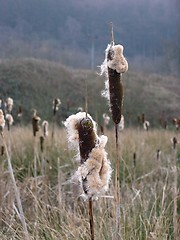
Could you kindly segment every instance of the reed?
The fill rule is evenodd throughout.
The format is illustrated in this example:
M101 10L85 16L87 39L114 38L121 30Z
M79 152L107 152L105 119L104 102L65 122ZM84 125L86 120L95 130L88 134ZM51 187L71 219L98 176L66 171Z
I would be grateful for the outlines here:
M178 193L178 173L176 160L177 156L177 146L178 142L176 137L173 137L171 141L172 141L173 153L173 174L174 178L173 195L173 218L174 234L174 240L178 240L179 235L178 234L178 214L177 209L178 209L177 205Z
M23 228L24 238L24 239L29 240L29 234L27 228L27 227L23 210L21 201L19 189L18 189L15 178L11 161L11 155L9 153L7 145L4 137L3 130L5 125L5 121L2 110L0 108L0 132L3 145L3 148L5 152L7 159L8 164L8 168L10 175L14 190L17 203L18 209L16 210L19 218L21 222ZM13 119L9 118L7 119L11 120Z
M107 78L105 85L106 89L103 93L104 96L108 98L110 105L110 110L112 115L112 119L114 123L115 129L116 158L115 181L115 186L116 212L116 239L120 239L120 179L119 174L120 170L119 165L119 143L118 130L118 126L121 120L122 115L123 101L124 94L123 92L122 73L126 72L128 69L128 64L126 60L123 55L123 46L119 44L115 46L114 39L113 26L111 23L111 32L112 40L110 44L109 43L105 52L105 59L102 65L101 66L101 74L104 73L106 74Z
M93 209L93 200L103 193L107 191L112 172L108 158L107 160L107 155L104 149L108 138L104 136L98 137L97 132L96 124L90 115L84 112L80 112L75 115L72 115L66 120L65 125L67 129L69 142L70 146L78 151L79 159L81 164L73 177L73 181L78 181L81 187L81 196L89 202L89 219L91 236L91 240L95 238L94 230Z
M56 116L58 109L59 111L59 107L61 104L61 100L59 98L55 98L54 100L53 98L53 111L52 126L52 141L54 139L55 127Z

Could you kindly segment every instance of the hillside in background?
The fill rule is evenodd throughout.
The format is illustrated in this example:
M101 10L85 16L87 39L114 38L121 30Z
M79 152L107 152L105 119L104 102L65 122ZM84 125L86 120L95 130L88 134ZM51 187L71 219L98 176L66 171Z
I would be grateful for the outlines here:
M74 1L70 0L0 0L0 59L11 58L29 57L45 59L62 63L62 64L77 68L89 68L93 69L102 62L104 50L111 39L110 30L110 22L113 22L114 27L115 41L124 45L125 55L128 59L131 65L138 70L143 68L155 72L171 72L176 75L179 71L179 58L180 50L179 43L180 39L179 30L179 13L180 5L178 0L153 0L149 1L143 0L120 0L95 1L81 0Z
M58 116L58 124L71 114L77 112L78 107L84 107L86 87L87 82L88 100L88 107L89 111L98 122L102 124L102 113L108 112L108 107L106 99L101 96L101 92L104 88L104 83L105 77L100 77L97 72L81 70L73 70L56 63L47 61L32 59L21 59L17 60L11 60L0 62L0 83L1 87L0 98L5 99L11 96L14 100L14 106L13 115L17 116L17 110L20 105L23 107L23 114L24 122L30 122L33 107L38 110L38 115L43 119L51 120L52 116L52 102L54 98L60 98L62 103ZM179 117L180 113L179 105L180 99L180 86L177 78L170 76L162 76L157 74L137 73L130 71L123 75L124 89L125 93L124 102L124 112L126 124L136 124L138 115L145 113L147 119L156 125L159 118L162 117L170 122L173 117Z

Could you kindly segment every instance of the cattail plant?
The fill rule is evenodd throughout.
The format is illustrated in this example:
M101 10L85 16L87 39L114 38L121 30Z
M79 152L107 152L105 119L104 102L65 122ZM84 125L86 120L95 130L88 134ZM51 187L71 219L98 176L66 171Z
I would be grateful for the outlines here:
M109 43L105 51L105 59L102 65L101 66L101 74L106 73L104 74L108 77L105 83L105 90L102 94L109 100L112 117L115 126L116 148L116 167L115 176L116 208L116 238L120 238L120 184L119 173L120 169L119 169L118 136L118 124L120 123L122 114L123 100L124 94L123 92L122 73L125 73L128 69L128 64L124 56L123 55L123 46L119 44L115 46L114 40L113 29L113 25L111 30L112 36L112 40L110 44Z
M11 113L12 111L14 102L12 98L8 97L5 103L5 108L7 113Z
M176 137L174 137L171 139L173 150L173 175L174 179L173 196L173 218L174 234L174 239L177 240L178 240L178 214L177 210L178 206L177 202L178 196L178 175L177 162L176 158L177 154L177 147L178 141Z
M49 123L47 121L43 121L42 124L42 135L40 137L40 145L42 160L42 176L45 172L46 167L45 164L45 145L44 147L45 143L45 140L47 137L49 133L48 132L48 127Z
M55 122L56 114L59 109L59 107L61 104L61 100L59 98L55 98L54 100L53 98L53 112L52 127L52 140L54 138L54 134Z
M156 156L157 160L160 160L161 150L159 149L157 149Z
M177 131L179 129L180 125L180 119L176 118L173 118L173 123Z
M0 108L0 133L2 133L5 126L5 120L4 115L2 110Z
M38 157L37 150L37 145L36 140L37 132L39 132L40 128L40 120L41 120L39 116L37 116L37 110L35 109L33 109L32 122L32 127L34 139L34 176L36 179L37 173L37 155Z
M23 228L24 234L24 239L28 240L30 239L29 236L26 223L24 214L21 201L20 194L19 190L16 184L16 180L15 179L13 170L11 160L11 156L10 156L6 142L4 138L3 130L5 126L5 121L3 113L1 109L0 110L0 132L3 144L3 150L5 150L6 155L8 163L8 168L13 185L16 199L18 207L17 211L16 209L19 218L21 222Z
M149 129L150 124L148 120L147 122L146 119L143 124L143 127L145 131L148 131Z
M77 151L77 155L81 164L76 172L73 177L72 176L73 181L78 181L80 185L81 196L82 196L89 201L90 231L91 229L91 239L94 239L94 225L93 221L92 200L96 198L108 190L109 183L111 176L111 172L112 172L109 160L107 158L107 154L104 149L107 141L107 137L103 135L100 137L98 137L96 124L90 115L84 112L80 112L75 115L68 117L64 124L67 129L68 138L69 146Z
M32 122L32 127L34 139L34 145L33 143L34 147L34 171L35 187L35 205L36 219L37 222L38 211L37 198L37 169L38 150L37 145L37 133L39 132L40 128L40 120L41 120L39 116L37 116L37 110L35 109L33 109Z
M12 115L10 114L6 114L6 120L8 131L10 131L10 128L14 121Z

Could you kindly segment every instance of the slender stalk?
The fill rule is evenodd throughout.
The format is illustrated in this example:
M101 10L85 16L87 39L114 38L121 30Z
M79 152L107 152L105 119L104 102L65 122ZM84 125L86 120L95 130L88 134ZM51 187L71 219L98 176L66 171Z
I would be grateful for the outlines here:
M174 240L178 240L178 219L177 206L178 190L177 184L178 182L178 175L176 161L176 148L174 148L174 167L173 165L174 171L173 170L174 176L174 181L173 196L174 200L173 213L173 218L174 234Z
M96 239L94 237L94 227L93 212L93 202L91 197L89 200L89 218L90 228L91 236L91 240L92 240Z
M53 115L52 122L52 140L54 140L54 136L55 128L55 115Z
M18 207L20 220L22 224L24 232L24 236L26 240L29 240L30 238L28 232L26 223L24 214L21 201L20 194L19 190L16 184L16 181L14 175L10 157L6 143L4 139L4 137L2 133L1 134L1 135L7 158L8 162L8 166L10 174L13 184L14 189L15 191L15 195Z
M119 173L120 169L119 164L119 147L118 130L118 124L115 124L115 132L116 148L116 161L115 178L115 194L116 210L116 239L120 239L120 184Z

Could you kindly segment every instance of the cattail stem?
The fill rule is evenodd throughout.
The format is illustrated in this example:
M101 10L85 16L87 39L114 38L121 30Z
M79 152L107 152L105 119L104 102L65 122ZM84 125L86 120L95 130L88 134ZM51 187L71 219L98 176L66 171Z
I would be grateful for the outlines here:
M37 179L37 154L38 156L37 151L37 147L36 136L34 136L34 172L35 188L35 192L34 196L35 200L35 213L36 219L35 224L37 223L38 213L38 204L37 202L38 198L37 194L38 190L37 191L38 186ZM36 236L37 234L37 228L35 232Z
M89 200L89 218L90 228L91 236L91 240L92 240L96 239L94 237L94 227L93 212L93 202L91 197Z
M54 139L55 125L55 115L56 117L55 113L53 116L52 123L52 141Z
M174 169L174 173L173 171L174 177L174 181L173 196L174 203L173 210L173 218L174 234L174 240L177 240L178 238L178 221L177 206L178 190L177 184L178 182L178 175L176 161L176 148L174 148L174 167L173 165Z
M116 209L116 239L119 239L120 237L120 184L119 173L120 169L119 164L119 147L118 130L118 124L115 124L115 132L116 148L116 162L115 179L115 193Z
M1 135L7 158L8 162L8 167L9 171L13 184L13 185L15 192L16 199L18 207L20 220L22 224L24 232L24 236L26 240L29 240L30 238L28 232L26 223L24 214L21 201L20 194L19 190L16 184L16 181L14 175L10 157L6 143L4 139L4 137L2 133L1 134Z

